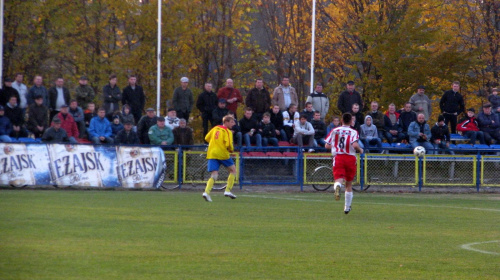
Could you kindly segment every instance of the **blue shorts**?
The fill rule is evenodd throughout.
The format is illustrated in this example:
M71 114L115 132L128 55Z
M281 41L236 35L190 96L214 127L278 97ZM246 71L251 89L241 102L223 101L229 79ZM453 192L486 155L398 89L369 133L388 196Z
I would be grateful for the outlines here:
M208 172L217 171L219 170L219 167L221 164L225 166L225 167L229 167L233 165L234 165L234 163L232 159L230 158L226 160L210 159L208 159L208 163L207 168Z

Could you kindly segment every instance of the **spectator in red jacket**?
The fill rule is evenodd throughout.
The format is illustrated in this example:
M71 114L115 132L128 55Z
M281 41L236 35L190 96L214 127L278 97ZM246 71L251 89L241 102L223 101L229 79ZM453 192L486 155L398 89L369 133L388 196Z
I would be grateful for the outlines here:
M243 99L238 89L234 88L234 84L232 79L227 79L226 82L226 87L221 88L218 90L217 97L220 99L225 99L227 103L227 109L235 114L235 119L236 117L236 111L238 106L238 102L241 103L243 102Z
M479 140L480 144L485 144L485 141L483 132L479 130L479 125L475 117L475 109L470 107L467 111L467 116L460 120L459 124L457 124L456 129L461 132L463 136L468 137L470 140L470 144L474 145L476 142L476 140Z
M75 139L79 137L79 133L77 125L72 115L70 113L69 115L69 110L68 105L65 104L61 106L60 111L56 116L61 122L61 128L63 128L66 132L70 143L75 144L79 142Z

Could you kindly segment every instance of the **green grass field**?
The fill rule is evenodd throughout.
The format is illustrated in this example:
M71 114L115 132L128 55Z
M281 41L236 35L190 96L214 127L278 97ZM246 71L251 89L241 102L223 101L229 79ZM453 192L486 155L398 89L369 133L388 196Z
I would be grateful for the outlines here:
M60 191L10 190L2 189L0 193L0 279L500 279L500 194L355 194L352 212L348 215L343 214L343 200L335 202L332 193L253 193L235 192L239 197L235 200L226 199L219 191L212 194L213 203L207 203L201 197L201 193L172 191Z

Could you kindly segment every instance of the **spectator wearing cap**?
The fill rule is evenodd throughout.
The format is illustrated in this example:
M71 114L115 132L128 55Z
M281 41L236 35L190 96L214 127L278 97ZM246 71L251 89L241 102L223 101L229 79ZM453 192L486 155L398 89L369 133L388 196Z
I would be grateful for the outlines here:
M456 133L456 128L458 115L465 111L465 106L463 98L459 91L460 91L460 84L457 80L452 83L452 89L445 92L441 98L440 103L440 108L445 120L446 125L450 124L451 129L451 133Z
M157 117L153 108L148 108L146 111L146 115L142 117L139 121L137 125L137 133L141 143L144 144L150 144L150 140L148 135L149 129L157 123Z
M12 142L12 139L10 138L10 134L12 131L12 125L10 121L10 119L5 116L5 110L4 106L0 105L0 142Z
M43 105L43 99L41 96L37 96L34 103L28 107L28 114L27 129L34 134L34 138L41 138L44 132L49 126L49 121L48 108Z
M222 121L223 117L227 115L229 111L226 107L226 99L222 98L221 97L218 101L218 103L217 108L212 111L212 118L215 126L216 125L222 125Z
M49 102L48 93L47 89L43 86L43 80L42 76L38 75L37 74L34 78L33 82L34 84L30 89L27 96L27 102L28 106L34 103L35 97L38 96L42 96L43 100L43 104L47 107L49 107Z
M217 95L220 100L222 98L226 100L227 105L227 109L235 114L235 118L237 115L236 110L237 112L238 103L242 103L243 99L238 89L234 88L234 84L233 80L229 78L229 79L226 80L226 86L219 89Z
M145 101L145 94L142 87L137 84L137 79L135 75L130 75L128 79L128 86L123 89L122 96L122 105L128 104L131 108L131 112L134 116L134 122L138 124L144 111ZM141 137L141 134L138 135ZM156 124L156 119L155 122Z
M450 131L444 120L445 120L444 116L440 115L438 117L438 121L431 129L431 142L433 145L435 149L439 150L444 151L450 154L455 154L449 149L450 141Z
M109 119L111 118L115 111L119 111L119 103L122 99L121 89L117 85L117 75L113 74L109 76L109 83L103 87L103 106Z
M78 143L76 139L80 137L80 135L77 124L73 117L69 112L69 108L67 104L63 104L60 109L60 111L56 116L61 122L61 126L66 132L70 143Z
M123 130L124 128L124 126L121 122L120 124L120 119L119 115L115 115L114 117L113 115L111 126L112 134L111 138L115 139L115 138L119 131Z
M189 116L193 106L194 102L193 95L192 91L188 87L189 79L186 77L182 77L180 81L182 85L174 90L172 102L173 102L173 107L176 111L179 118L183 118L189 121Z
M61 123L62 123L60 119L57 116L53 118L52 122L51 127L47 129L44 133L42 137L42 142L45 143L51 143L55 144L60 143L68 143L69 139L66 132L62 127Z
M498 89L493 87L491 95L488 98L489 101L492 105L492 111L498 115L499 117L500 115L500 97L498 94Z
M27 86L23 83L24 75L21 73L16 73L15 77L15 81L12 83L12 87L16 89L18 91L20 98L18 102L19 103L19 107L23 110L23 114L24 114L28 105L27 99L28 95L28 91Z
M177 116L177 111L173 108L169 108L167 111L166 122L166 126L167 126L172 130L177 127L179 126L179 122L180 120Z
M128 145L140 144L140 141L138 136L136 132L133 131L133 121L127 119L124 123L124 128L120 131L117 134L114 139L114 143L117 144L130 144Z
M166 126L164 117L158 117L157 120L157 124L154 125L149 129L148 136L150 140L150 144L155 145L172 145L174 141L174 136L172 131L170 127Z
M0 91L0 105L5 106L11 96L15 96L17 99L18 104L19 104L20 96L18 92L15 88L12 87L12 79L7 77L4 81L4 86Z
M287 111L291 104L298 104L298 96L295 88L290 85L289 77L283 77L280 85L274 89L273 93L272 104L279 106L281 111Z
M75 89L75 91L76 99L78 103L82 108L86 108L88 103L93 102L95 96L95 92L93 88L89 85L88 84L88 77L86 76L81 76L79 80L79 84Z
M79 133L79 138L84 138L85 133L86 135L85 117L84 113L81 107L79 107L77 102L76 99L71 99L73 100L70 100L68 112L73 118L77 125Z
M106 112L105 112L104 108L99 108L98 112L96 117L92 118L88 131L90 141L95 144L103 144L101 143L113 144L113 140L111 137L112 133L110 121L105 117Z
M191 128L187 126L187 122L185 119L181 118L179 122L179 126L173 129L174 140L173 144L176 145L194 145L193 131L192 128Z
M262 115L270 109L271 104L271 100L269 91L264 87L263 79L256 79L255 86L248 94L245 102L247 106L253 109L253 113L255 118L260 122L262 119Z
M63 104L69 104L70 100L70 94L69 89L67 89L64 85L64 80L61 76L55 80L55 85L48 90L49 100L50 119L51 119L60 112L60 109Z
M203 137L208 133L208 122L210 122L212 128L216 124L213 120L212 115L213 110L217 108L218 99L216 94L212 90L212 84L207 82L204 86L204 90L198 97L196 104L196 106L201 113L203 130Z
M355 85L354 81L348 81L346 86L346 90L341 93L338 100L337 104L338 108L342 113L342 114L348 112L352 109L352 105L356 103L359 105L359 111L363 111L363 101L360 93L355 90ZM360 122L363 122L362 118Z
M416 114L423 113L426 121L430 119L429 118L432 113L432 108L431 101L427 95L425 93L425 88L423 85L419 85L417 89L417 93L412 96L409 100L412 106L412 109Z
M25 127L26 121L25 123L25 118L22 112L22 109L18 105L16 96L11 96L8 102L5 107L5 116L10 119L11 123L12 123L13 129L10 136L17 139L21 137L28 137L28 132Z
M470 139L470 144L474 145L476 142L476 140L479 140L480 144L485 144L484 134L479 128L479 124L475 116L475 109L470 107L467 111L467 115L462 119L461 119L457 125L457 131L461 131L462 135Z
M500 124L498 115L492 112L492 107L491 103L485 103L483 106L483 112L479 113L477 117L479 125L479 129L484 133L485 142L489 145L492 144L492 140L495 139L498 144L500 141Z

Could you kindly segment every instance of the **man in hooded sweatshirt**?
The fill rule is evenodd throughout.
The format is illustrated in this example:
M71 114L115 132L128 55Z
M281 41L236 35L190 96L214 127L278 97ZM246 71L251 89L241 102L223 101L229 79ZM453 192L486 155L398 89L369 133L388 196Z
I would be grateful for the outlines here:
M371 149L369 148L374 147L381 148L382 146L382 141L383 140L378 137L378 132L376 126L372 124L372 118L369 114L365 118L364 124L360 126L360 139L363 145L366 149Z

